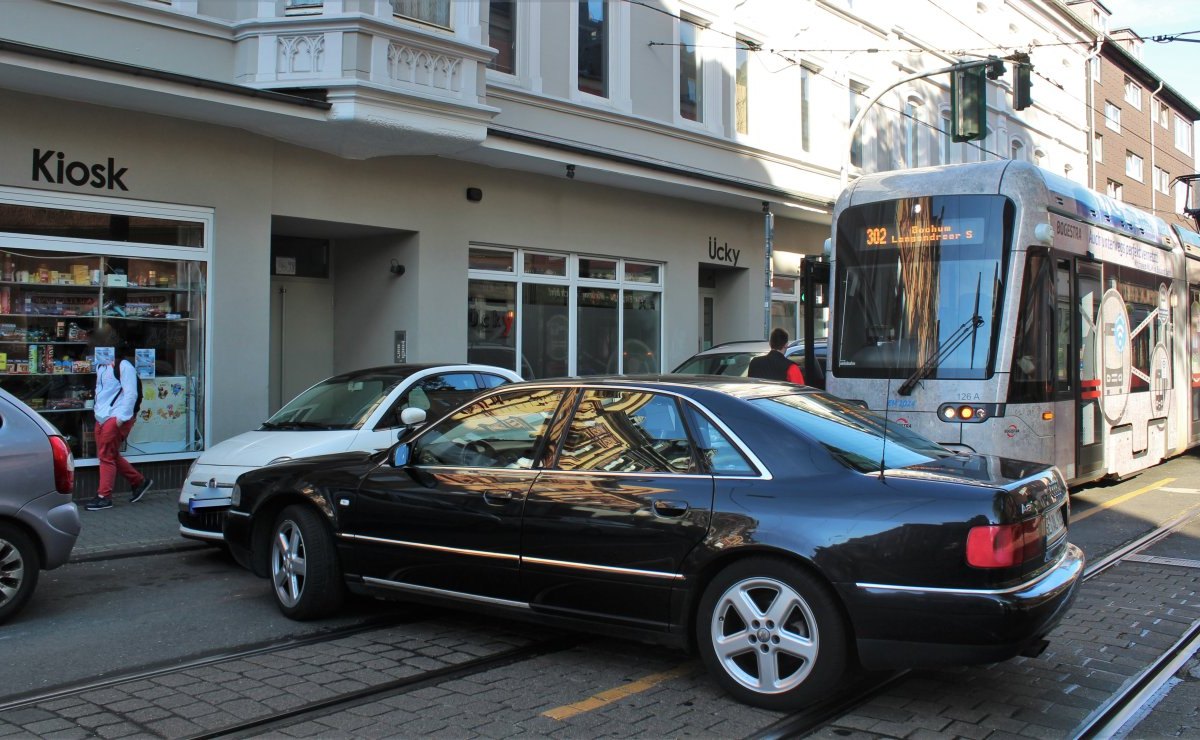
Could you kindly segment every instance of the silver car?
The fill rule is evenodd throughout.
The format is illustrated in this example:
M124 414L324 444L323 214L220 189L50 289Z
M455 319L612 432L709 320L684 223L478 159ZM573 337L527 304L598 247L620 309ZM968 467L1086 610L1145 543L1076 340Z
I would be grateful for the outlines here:
M77 507L72 498L74 483L74 461L69 445L57 429L13 395L0 388L0 623L5 622L20 610L29 599L36 585L40 570L54 569L66 563L80 532L81 524Z

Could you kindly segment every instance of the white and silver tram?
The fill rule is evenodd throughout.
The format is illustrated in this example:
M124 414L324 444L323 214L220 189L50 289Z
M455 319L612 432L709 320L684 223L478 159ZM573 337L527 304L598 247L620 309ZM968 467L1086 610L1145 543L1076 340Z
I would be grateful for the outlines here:
M841 195L834 214L831 254L831 318L827 391L860 402L896 423L955 449L1056 464L1071 483L1132 474L1200 443L1200 236L1031 165L1014 161L996 161L863 176Z

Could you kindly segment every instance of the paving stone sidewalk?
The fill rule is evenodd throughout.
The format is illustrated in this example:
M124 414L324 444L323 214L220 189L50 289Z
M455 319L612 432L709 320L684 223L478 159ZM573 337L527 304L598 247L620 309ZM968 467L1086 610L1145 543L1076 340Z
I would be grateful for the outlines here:
M99 511L84 510L84 501L78 501L82 523L81 533L72 552L71 562L78 562L97 558L159 550L171 550L207 547L202 543L182 538L178 533L177 504L178 491L173 490L151 490L136 504L130 503L128 491L115 494L113 508Z

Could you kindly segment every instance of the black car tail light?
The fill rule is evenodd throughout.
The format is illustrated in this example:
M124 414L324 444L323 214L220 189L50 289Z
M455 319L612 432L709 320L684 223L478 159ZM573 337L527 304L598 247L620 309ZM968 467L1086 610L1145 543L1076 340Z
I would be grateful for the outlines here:
M74 481L74 462L73 455L65 440L58 436L48 437L52 448L55 485L56 492L67 494L73 493Z
M968 533L966 551L968 565L980 568L1006 568L1016 566L1033 559L1043 557L1045 550L1045 519L1041 515L1031 519L1014 524L973 527Z

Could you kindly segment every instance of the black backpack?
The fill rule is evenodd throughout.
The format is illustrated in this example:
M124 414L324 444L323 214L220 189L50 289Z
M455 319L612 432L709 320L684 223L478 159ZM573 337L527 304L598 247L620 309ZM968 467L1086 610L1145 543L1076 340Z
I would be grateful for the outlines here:
M137 391L137 395L134 407L134 417L136 417L140 411L143 398L143 390L141 378L136 378L135 383ZM120 382L120 367L125 360L118 359L113 364L115 378ZM123 388L119 391L118 396L123 392Z

